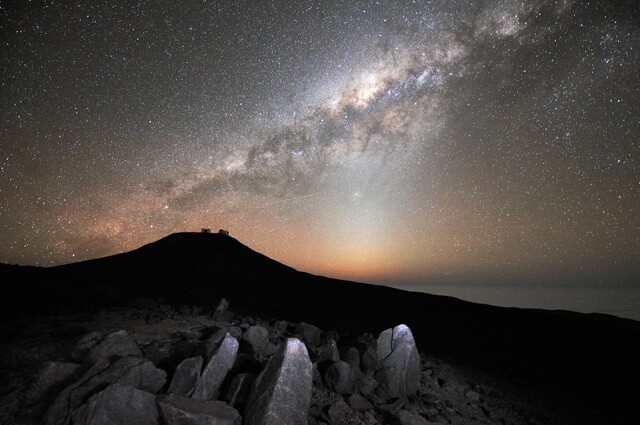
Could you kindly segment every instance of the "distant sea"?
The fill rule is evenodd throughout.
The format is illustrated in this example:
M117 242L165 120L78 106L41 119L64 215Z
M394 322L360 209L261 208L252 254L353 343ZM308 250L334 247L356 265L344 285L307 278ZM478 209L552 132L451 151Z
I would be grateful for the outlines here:
M397 286L397 288L409 291L431 293L429 294L451 296L467 301L498 306L558 310L567 310L586 313L603 313L640 321L640 289L621 289L566 287L517 287L495 286L464 286L460 285L442 286L414 285Z

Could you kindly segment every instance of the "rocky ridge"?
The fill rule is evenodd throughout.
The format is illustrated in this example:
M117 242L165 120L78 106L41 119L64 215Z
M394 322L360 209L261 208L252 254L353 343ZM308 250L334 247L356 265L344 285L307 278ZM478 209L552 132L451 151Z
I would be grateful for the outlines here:
M86 317L68 316L58 327L58 347L54 358L42 359L39 367L31 363L33 380L21 390L1 400L10 423L58 425L124 423L151 424L396 424L405 425L482 423L487 424L545 424L562 423L528 402L516 390L475 372L466 371L424 354L428 347L417 347L409 326L401 324L382 331L377 336L366 334L354 336L322 330L312 324L240 316L229 310L225 299L210 314L198 308L184 307L176 309L148 300L139 300L137 307L98 315L91 320Z

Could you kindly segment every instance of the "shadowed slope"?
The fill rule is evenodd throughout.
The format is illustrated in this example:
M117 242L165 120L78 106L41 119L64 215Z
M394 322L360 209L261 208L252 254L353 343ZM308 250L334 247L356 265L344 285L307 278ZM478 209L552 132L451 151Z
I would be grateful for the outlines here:
M454 298L407 292L391 288L336 280L302 273L259 254L230 237L216 234L180 233L171 235L133 251L109 257L48 269L29 269L31 275L23 280L23 289L13 293L22 296L29 293L26 287L39 288L39 295L21 300L14 298L8 308L28 308L27 312L38 312L92 309L99 305L122 304L134 297L164 298L169 303L214 306L221 297L227 298L236 309L251 315L263 315L295 321L308 321L323 328L356 333L375 332L403 322L410 326L421 351L475 365L495 373L506 374L532 383L549 394L549 398L559 406L596 423L634 423L640 418L633 405L640 397L640 389L636 384L640 375L640 322L603 315L493 307L461 301ZM3 292L12 286L3 285Z

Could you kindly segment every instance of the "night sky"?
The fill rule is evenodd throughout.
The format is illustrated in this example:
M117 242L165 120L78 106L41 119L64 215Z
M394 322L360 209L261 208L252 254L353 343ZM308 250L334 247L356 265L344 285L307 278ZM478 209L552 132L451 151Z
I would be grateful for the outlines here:
M49 266L131 250L173 232L224 228L248 247L301 270L353 280L392 283L439 283L640 286L640 4L636 1L270 1L0 1L0 262Z

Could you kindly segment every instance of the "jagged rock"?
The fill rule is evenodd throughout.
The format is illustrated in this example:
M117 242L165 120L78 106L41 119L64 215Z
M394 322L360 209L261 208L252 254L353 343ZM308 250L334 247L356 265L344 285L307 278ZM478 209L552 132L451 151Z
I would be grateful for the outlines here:
M213 314L213 320L220 321L224 318L229 306L229 302L224 298L222 298L219 302Z
M400 425L429 425L429 422L424 418L418 414L407 410L401 410L395 415Z
M164 386L166 379L166 373L156 367L150 362L137 357L123 357L111 364L106 360L101 360L92 367L77 381L63 390L49 408L45 417L45 425L60 425L68 423L71 411L77 408L88 398L110 384L121 384L131 386L138 389L152 393L159 391Z
M253 383L256 377L253 373L241 373L234 377L225 394L224 398L227 403L240 411L243 411Z
M142 353L140 349L137 345L131 338L125 330L120 330L110 334L91 349L83 361L88 364L94 364L103 359L107 360L111 360L118 357L133 356L142 357Z
M249 327L243 334L243 346L247 348L249 353L259 355L263 353L268 346L269 342L269 331L265 328L259 325L255 325Z
M394 397L406 397L415 393L419 387L420 369L420 358L411 331L408 326L401 324L392 329L388 329L384 331L379 335L377 343L377 355L382 367L380 375L380 379L387 387L390 394Z
M25 405L31 405L39 402L44 398L54 396L67 386L79 378L82 373L84 368L82 365L74 363L52 362L46 362L34 383L30 386L25 395Z
M97 345L100 341L104 339L104 334L101 332L95 331L87 334L80 338L71 354L72 361L73 360L81 363L85 358L91 349Z
M127 424L146 425L159 425L159 417L154 395L127 385L115 384L94 395L80 408L73 415L73 425L123 425Z
M218 330L210 337L209 337L205 343L204 350L204 359L207 363L218 347L227 334L228 334L237 339L241 338L242 334L242 329L236 326L228 326L230 327L225 327Z
M194 388L197 382L200 377L203 363L203 360L201 356L197 356L183 360L177 367L168 390L168 394L173 394L181 396L189 396Z
M224 402L220 401L211 401L194 399L172 395L165 395L157 397L157 402L164 425L241 425L242 419L238 411Z
M341 360L332 364L327 370L324 378L328 388L339 394L347 394L353 391L354 382L351 368L348 363Z
M375 407L368 400L359 394L353 394L348 398L348 402L352 409L359 411L364 411L371 410Z
M316 361L319 362L327 361L336 362L340 360L340 355L335 340L329 339L323 345L320 350L320 353Z
M312 390L312 365L305 345L299 340L295 338L289 338L271 358L264 369L256 379L252 388L245 411L244 425L306 425Z
M321 334L321 330L315 326L304 322L302 322L295 328L295 333L301 337L301 339L311 346L315 347L320 345Z
M191 397L195 399L206 400L215 398L227 374L235 362L239 346L237 339L227 333L208 363L200 378L197 382Z

